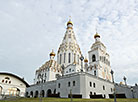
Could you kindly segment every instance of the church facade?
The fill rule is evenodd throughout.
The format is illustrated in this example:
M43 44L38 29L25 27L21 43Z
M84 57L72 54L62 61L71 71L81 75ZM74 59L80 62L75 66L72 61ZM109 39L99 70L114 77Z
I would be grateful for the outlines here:
M102 43L100 39L100 35L96 32L94 36L95 41L88 52L88 60L87 57L84 58L80 49L79 45L77 43L75 35L73 28L73 24L71 20L67 21L67 26L65 34L61 44L60 45L57 54L57 61L53 59L56 55L53 50L50 54L50 60L45 63L39 68L36 70L35 77L35 83L26 89L26 96L29 97L41 97L39 96L46 97L62 97L67 98L71 96L75 98L92 98L96 95L99 97L105 98L109 98L110 94L113 94L114 85L113 82L113 75L111 75L110 57L108 53L106 51L106 46Z

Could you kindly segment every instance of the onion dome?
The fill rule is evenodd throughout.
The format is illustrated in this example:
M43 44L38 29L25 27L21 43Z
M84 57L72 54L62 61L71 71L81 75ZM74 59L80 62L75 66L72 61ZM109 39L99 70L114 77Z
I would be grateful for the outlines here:
M73 25L72 21L70 19L67 23L68 26L70 24Z
M88 62L88 59L86 58L85 57L84 62Z
M99 37L100 39L100 35L96 32L96 35L95 33L94 38Z
M52 51L50 54L50 56L55 56L55 54L53 50Z

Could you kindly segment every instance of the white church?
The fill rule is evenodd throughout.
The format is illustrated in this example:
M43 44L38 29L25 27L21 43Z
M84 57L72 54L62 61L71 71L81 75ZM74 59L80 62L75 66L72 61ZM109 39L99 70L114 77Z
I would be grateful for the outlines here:
M57 53L55 54L56 53L52 50L50 54L50 60L45 62L41 67L36 70L35 77L35 84L31 85L26 90L26 97L57 97L66 98L70 97L77 98L111 98L114 92L113 75L111 72L110 57L108 53L106 51L106 46L102 43L100 39L100 35L96 32L94 36L95 42L91 42L93 43L88 52L88 59L83 57L82 53L78 44L77 43L75 35L73 28L73 24L71 20L67 21L67 26L65 34L61 44L60 45ZM56 55L57 57L57 61L53 59ZM130 95L126 95L127 98Z

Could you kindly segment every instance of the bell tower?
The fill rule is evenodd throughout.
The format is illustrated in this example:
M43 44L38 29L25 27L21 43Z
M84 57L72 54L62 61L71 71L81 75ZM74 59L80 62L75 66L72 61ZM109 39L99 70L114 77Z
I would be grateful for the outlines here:
M88 53L89 57L89 61L90 67L88 72L96 76L107 80L112 81L111 75L110 71L111 72L110 60L110 56L109 55L106 51L106 47L105 46L100 40L100 35L96 32L95 36L94 34L95 43L93 43L89 52Z

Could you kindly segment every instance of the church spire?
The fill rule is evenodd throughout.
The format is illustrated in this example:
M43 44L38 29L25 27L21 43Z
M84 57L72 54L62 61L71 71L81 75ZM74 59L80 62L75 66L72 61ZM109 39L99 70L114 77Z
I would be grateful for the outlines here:
M80 65L80 61L79 59L81 55L81 53L79 45L77 43L74 31L73 30L73 24L70 18L69 21L67 23L67 28L63 39L61 44L60 45L59 50L58 48L57 58L57 62L60 64L65 66L65 67L69 65L74 63L74 62L79 65Z

